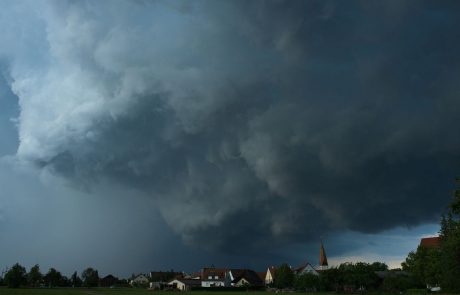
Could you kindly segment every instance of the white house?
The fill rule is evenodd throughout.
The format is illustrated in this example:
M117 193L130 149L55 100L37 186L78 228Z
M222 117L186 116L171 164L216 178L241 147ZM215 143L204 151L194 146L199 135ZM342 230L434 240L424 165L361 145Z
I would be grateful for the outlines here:
M135 278L130 281L130 285L139 285L148 284L149 282L149 280L146 275L142 274L140 274L135 277Z
M270 267L269 266L265 275L265 285L273 284L275 276L275 272L276 268L273 266Z
M189 291L194 287L200 287L201 285L201 280L191 279L175 279L169 282L168 281L168 286L178 289L182 291Z
M227 286L229 285L229 281L226 275L227 274L227 270L225 269L221 269L212 267L210 268L203 268L201 274L201 286L204 287L222 287Z

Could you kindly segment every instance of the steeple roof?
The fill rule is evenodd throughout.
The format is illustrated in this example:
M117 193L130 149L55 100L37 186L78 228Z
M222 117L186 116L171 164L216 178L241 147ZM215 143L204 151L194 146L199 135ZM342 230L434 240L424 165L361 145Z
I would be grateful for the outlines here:
M321 240L320 251L320 266L328 266L328 263L325 250L323 244Z

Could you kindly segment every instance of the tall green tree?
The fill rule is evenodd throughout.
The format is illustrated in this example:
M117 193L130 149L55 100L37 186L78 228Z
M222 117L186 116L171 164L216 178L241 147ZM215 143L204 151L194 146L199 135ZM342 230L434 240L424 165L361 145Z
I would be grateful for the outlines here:
M320 286L320 282L319 275L317 275L310 273L306 273L295 277L294 281L294 285L295 289L305 291L309 291L307 290L314 291L319 290Z
M62 285L63 277L61 273L54 268L50 268L48 272L44 277L44 282L50 287L55 287L60 286Z
M99 278L98 271L90 267L89 267L82 272L83 285L86 287L97 287L99 283Z
M288 264L284 263L275 270L274 286L281 289L285 288L289 288L293 287L294 281L294 274L292 270L289 266Z
M457 178L457 188L454 193L454 197L452 202L449 207L449 211L447 215L442 217L440 234L441 240L441 256L440 263L442 267L441 286L444 291L455 292L460 292L460 216L460 178Z
M72 275L70 279L70 283L72 287L81 287L82 285L82 281L78 275L76 270Z
M25 268L18 263L15 263L6 273L4 277L5 284L10 288L17 288L26 284L27 283L27 279L26 275L27 273Z
M436 248L430 248L419 246L415 252L411 251L405 261L401 264L404 271L408 271L414 276L414 280L417 284L418 287L422 287L427 285L427 284L432 286L439 285L441 280L442 274L441 256L442 254L440 249Z
M43 276L40 271L39 265L37 264L32 267L27 275L27 281L29 286L32 287L38 287L43 277Z

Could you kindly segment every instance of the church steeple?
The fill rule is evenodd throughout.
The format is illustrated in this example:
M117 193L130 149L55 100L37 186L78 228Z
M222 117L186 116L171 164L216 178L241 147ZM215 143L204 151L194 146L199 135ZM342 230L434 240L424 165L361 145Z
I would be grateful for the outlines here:
M328 263L325 250L323 244L322 240L321 239L320 250L320 265L321 269L327 269L328 267Z

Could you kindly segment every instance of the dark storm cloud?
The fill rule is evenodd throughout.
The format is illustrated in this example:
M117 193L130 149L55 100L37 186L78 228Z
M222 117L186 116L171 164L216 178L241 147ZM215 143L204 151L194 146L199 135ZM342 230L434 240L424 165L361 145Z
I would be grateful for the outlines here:
M234 245L244 242L260 252L260 245L316 240L321 233L344 229L372 233L399 226L410 226L436 220L450 198L448 191L460 164L460 135L455 128L460 122L459 58L458 3L384 2L243 1L173 2L59 2L40 10L48 50L35 72L12 67L13 89L20 99L20 142L18 156L87 189L102 181L118 183L151 195L167 224L189 242L230 252L239 250Z

